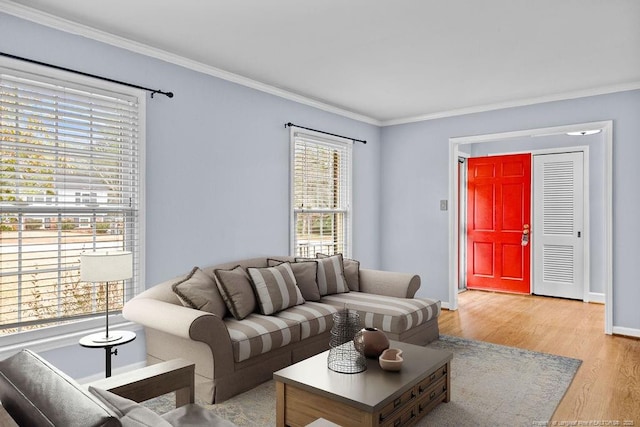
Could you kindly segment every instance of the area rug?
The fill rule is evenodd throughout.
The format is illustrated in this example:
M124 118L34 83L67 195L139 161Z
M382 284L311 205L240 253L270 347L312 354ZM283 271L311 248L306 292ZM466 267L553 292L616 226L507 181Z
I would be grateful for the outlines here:
M580 365L580 360L454 337L441 335L440 339L427 346L452 351L454 355L451 370L451 401L440 405L432 412L418 422L417 426L524 426L539 425L548 421L571 383ZM247 426L275 426L275 386L272 380L219 404L203 406L242 427ZM165 406L157 402L151 404L152 409L163 411L158 406Z

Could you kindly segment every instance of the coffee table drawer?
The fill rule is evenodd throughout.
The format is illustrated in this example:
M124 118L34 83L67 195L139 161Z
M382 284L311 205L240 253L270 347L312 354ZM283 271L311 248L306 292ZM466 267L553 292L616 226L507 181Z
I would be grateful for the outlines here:
M420 396L427 390L435 383L442 378L446 376L447 372L447 368L448 364L445 364L439 368L418 384L418 396Z
M378 420L381 427L394 426L403 426L410 425L413 418L417 418L429 412L439 403L446 399L448 383L447 370L447 363L423 380L382 409L379 414Z
M380 427L393 427L408 426L413 424L417 420L418 414L418 406L414 404L395 414L388 418L385 422L380 424Z
M431 387L425 390L418 399L417 409L419 415L421 414L430 412L434 407L447 398L447 377L443 377L436 383L431 385Z
M406 391L399 397L392 402L388 404L380 410L379 415L379 425L385 425L389 418L393 416L397 412L398 412L410 405L412 400L416 398L415 388Z

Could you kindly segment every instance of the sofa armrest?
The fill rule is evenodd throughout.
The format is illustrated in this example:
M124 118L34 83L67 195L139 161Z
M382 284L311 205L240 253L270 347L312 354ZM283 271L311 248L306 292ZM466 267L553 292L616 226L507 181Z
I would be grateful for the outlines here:
M125 304L123 308L123 315L126 319L143 325L150 328L155 329L174 335L185 338L191 338L189 334L190 329L193 322L200 317L210 315L209 313L173 304L158 300L146 298L135 298Z
M359 277L360 281L360 292L404 298L413 298L420 286L420 276L412 274L368 269L360 269Z
M214 378L234 371L233 346L228 331L224 322L220 317L210 313L154 299L137 297L126 303L123 309L123 315L126 319L140 324L146 327L184 338L203 342L210 347L214 361Z
M195 392L195 365L191 362L181 359L175 359L145 367L140 369L95 381L84 386L91 386L108 391L136 402L142 402L175 391L176 408L194 402Z

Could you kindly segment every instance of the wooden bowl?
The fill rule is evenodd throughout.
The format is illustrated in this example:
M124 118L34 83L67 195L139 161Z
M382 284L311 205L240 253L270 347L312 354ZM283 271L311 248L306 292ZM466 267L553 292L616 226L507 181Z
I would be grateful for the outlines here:
M382 352L382 353L379 357L379 362L380 366L383 370L390 371L398 371L401 369L403 361L402 354L402 350L395 348L388 348Z

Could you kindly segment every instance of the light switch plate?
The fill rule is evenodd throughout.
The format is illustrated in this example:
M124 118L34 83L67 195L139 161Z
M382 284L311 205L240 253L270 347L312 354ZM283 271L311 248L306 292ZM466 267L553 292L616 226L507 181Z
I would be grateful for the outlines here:
M443 211L447 211L448 209L448 200L440 200L440 210Z

